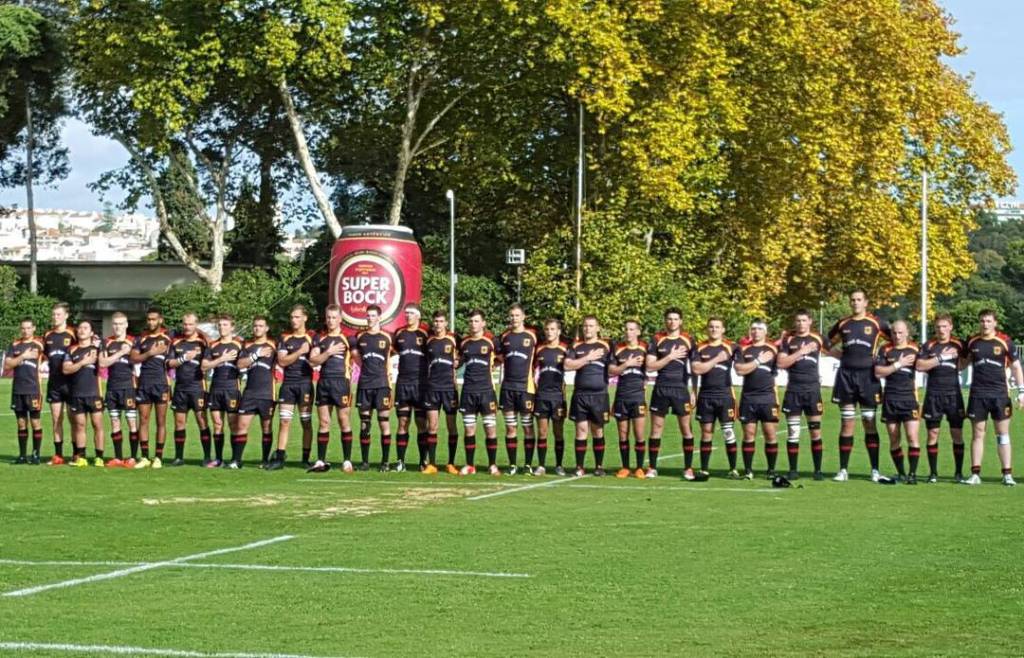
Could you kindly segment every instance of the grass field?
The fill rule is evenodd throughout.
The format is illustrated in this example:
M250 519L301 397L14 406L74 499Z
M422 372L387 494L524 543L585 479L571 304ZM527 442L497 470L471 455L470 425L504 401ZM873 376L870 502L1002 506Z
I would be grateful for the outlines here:
M800 480L801 488L773 491L764 480L736 482L717 477L706 483L680 482L679 435L673 426L664 441L661 479L654 480L579 479L363 473L308 475L298 467L268 474L250 466L240 471L186 468L144 471L2 466L0 474L0 655L324 656L697 655L1021 655L1024 651L1024 563L1020 560L1024 528L1024 487L1000 487L993 440L987 446L984 487L954 486L948 435L942 436L939 485L884 486L866 481L867 459L859 431L849 484ZM825 471L836 469L837 413L830 407L825 421ZM5 461L16 453L13 415L3 412L0 455ZM720 476L726 464L718 437L711 467ZM1024 430L1018 415L1013 426L1019 468ZM606 463L618 465L616 442L610 440ZM191 432L188 456L197 461L200 445ZM805 432L801 466L811 465ZM337 463L340 449L335 435L329 456ZM259 455L258 438L248 449L250 461ZM48 415L43 455L50 455ZM759 441L755 468L765 469ZM2 382L0 396L6 401L10 382ZM883 447L884 471L892 470Z

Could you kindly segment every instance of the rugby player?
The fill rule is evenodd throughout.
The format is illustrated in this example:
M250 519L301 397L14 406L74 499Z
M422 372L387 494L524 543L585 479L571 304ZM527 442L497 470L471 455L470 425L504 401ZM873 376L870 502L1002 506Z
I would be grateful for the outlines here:
M187 312L181 318L182 332L173 338L167 362L167 367L175 370L175 381L171 404L174 416L174 430L175 458L171 465L178 466L184 465L184 449L187 433L188 412L193 412L200 434L200 440L204 455L204 465L220 465L220 457L216 463L211 460L210 432L207 420L207 398L205 377L201 365L209 343L205 334L198 330L198 319L195 313ZM221 435L217 454L223 454L223 435Z
M253 318L252 331L252 339L245 344L239 356L238 366L245 374L245 386L238 408L237 430L238 434L247 436L252 421L257 414L260 418L262 437L261 468L267 468L273 447L272 423L275 403L275 390L274 373L277 349L276 343L268 336L269 326L267 317L258 315Z
M562 338L561 321L550 317L544 322L545 342L539 346L535 354L535 368L537 372L537 389L534 412L536 417L538 434L537 445L538 467L531 472L538 476L546 474L546 458L549 434L553 434L556 464L554 474L561 476L567 475L563 467L564 451L564 425L567 409L564 390L564 360L570 345ZM532 465L528 457L527 466Z
M304 306L295 304L290 311L289 318L292 331L281 335L277 343L277 365L283 369L283 381L278 393L278 403L280 408L277 449L267 465L267 470L279 470L284 467L291 423L297 407L302 428L302 440L303 462L307 469L312 441L312 403L313 399L312 368L308 360L313 344L313 334L306 329L308 315Z
M468 315L469 334L461 340L459 348L459 361L465 365L459 408L465 428L464 446L467 464L459 471L463 475L471 475L476 473L474 460L475 452L477 419L479 415L484 428L489 473L494 476L501 475L496 463L497 445L496 411L497 406L492 377L496 354L496 348L492 335L486 331L486 321L482 311L474 308Z
M381 328L381 307L371 304L366 311L368 328L356 335L352 344L353 355L361 368L356 395L356 405L359 411L361 460L359 469L365 471L370 469L369 461L372 417L375 411L380 432L381 452L380 472L390 471L389 460L392 438L390 428L390 414L393 404L390 374L391 370L390 361L394 348L393 337Z
M588 433L592 438L595 463L593 476L604 476L603 461L605 448L604 427L609 418L608 383L609 373L614 357L610 344L599 336L600 326L595 315L586 315L582 323L582 339L575 342L567 352L563 363L565 370L576 371L573 395L570 404L569 418L575 423L575 436L574 445L576 457L575 476L582 477L585 473L584 465Z
M757 427L760 422L764 441L764 452L767 464L767 478L775 478L778 452L777 434L779 410L775 380L777 373L778 348L767 340L767 326L764 321L758 320L751 323L749 330L749 342L736 350L735 369L743 378L739 408L739 419L743 429L743 439L742 450L744 466L744 477L749 480L754 479L753 464Z
M78 467L88 466L86 455L86 421L88 416L92 426L95 456L94 465L98 467L104 467L105 428L103 422L103 405L99 387L98 364L100 349L95 342L91 323L87 320L82 320L76 328L77 344L65 354L62 369L63 374L70 377L70 389L71 397L68 404L72 421L74 452L71 465Z
M917 396L915 363L920 350L919 346L909 340L909 329L906 322L898 320L891 324L892 341L880 350L875 367L875 376L886 379L882 397L882 419L890 439L890 454L897 471L898 478L908 484L917 484L916 475L920 455L919 434L920 411ZM905 470L901 436L902 431L906 433L908 446L909 472Z
M1012 474L1012 459L1009 429L1012 409L1006 377L1006 369L1010 368L1014 382L1018 405L1024 408L1024 373L1017 355L1016 346L1010 337L998 331L997 321L994 311L986 309L979 313L979 331L967 341L966 362L973 366L973 370L967 405L967 416L972 422L971 475L964 483L971 485L982 484L980 475L988 417L993 420L998 454L1002 468L1002 483L1008 487L1016 484Z
M458 398L456 387L456 370L458 366L459 342L453 333L448 330L446 316L444 310L436 310L432 317L432 330L425 347L427 366L426 384L424 390L423 405L427 415L427 438L428 458L423 470L424 474L433 474L437 473L436 462L436 447L441 410L445 413L447 433L448 457L446 469L449 474L458 475L460 471L456 465L456 455L459 439L457 424Z
M682 330L682 313L677 307L669 307L664 313L664 331L655 334L649 346L646 361L646 371L657 373L650 404L651 428L647 449L649 465L644 477L658 477L657 466L666 416L671 413L676 416L681 436L684 459L683 479L694 480L693 466L694 440L691 425L692 397L689 390L690 380L690 355L694 347L693 339ZM643 464L639 463L637 468L642 468Z
M707 338L699 343L691 353L692 372L700 377L700 384L696 402L696 415L701 427L700 456L702 477L708 477L712 447L712 442L715 422L719 422L725 444L729 467L728 477L739 480L740 476L736 469L737 447L734 425L736 414L736 404L731 381L731 372L736 346L732 341L724 337L724 319L711 316L706 325Z
M812 330L812 318L809 311L802 309L796 312L793 319L794 327L792 333L785 333L780 343L780 352L777 358L777 367L788 370L788 382L781 409L785 415L788 429L787 440L787 455L789 464L788 479L793 480L798 478L799 445L801 430L801 418L806 417L810 437L813 466L813 479L817 481L825 480L822 470L823 443L821 436L821 424L823 412L819 367L821 354L828 351L830 347L828 340Z
M146 319L147 330L135 338L129 358L132 363L139 364L139 377L136 389L136 403L139 413L139 426L140 458L134 468L162 468L163 449L166 438L166 415L170 394L170 389L166 366L167 357L172 341L164 329L162 312L157 307L151 307L147 310ZM150 420L155 408L156 435L157 441L154 460L150 461L149 438Z
M609 369L609 374L618 377L618 381L613 405L613 412L617 425L621 465L616 474L616 478L628 478L632 473L630 469L630 453L629 436L632 429L637 466L635 476L642 479L646 476L643 467L646 446L644 442L647 409L646 400L646 386L647 374L645 368L648 345L639 339L641 328L637 320L627 320L624 326L624 339L614 347L614 362Z
M427 360L425 349L428 336L426 326L421 323L421 309L416 303L407 303L404 308L406 324L395 333L394 339L395 349L399 357L395 393L395 403L398 422L396 441L397 460L394 470L405 471L405 458L409 439L411 420L415 416L419 467L422 472L428 462L428 430L423 398L426 390Z
M525 325L526 315L521 305L513 304L509 310L510 327L500 336L498 357L503 365L499 404L504 417L506 433L506 448L509 462L508 475L517 474L518 425L522 426L526 457L526 472L532 473L531 464L535 445L535 436L533 422L533 414L535 399L535 383L533 379L533 363L538 341L536 331Z
M928 483L938 482L938 440L943 416L947 421L952 441L952 449L954 460L954 481L960 483L964 480L963 471L964 454L963 425L966 416L959 375L966 349L964 343L953 335L953 320L949 314L938 314L935 319L935 337L924 344L915 364L917 370L927 374L926 388L922 414L927 430L927 444L926 448L929 465Z
M35 335L35 322L29 318L23 318L19 325L20 335L6 351L5 367L12 369L13 373L11 408L16 418L19 455L13 463L39 465L42 435L40 415L41 411L41 389L39 368L44 357L45 347L43 339ZM32 432L32 447L30 454L28 450L29 426Z
M866 293L860 289L854 289L849 296L851 315L838 320L828 332L832 355L840 359L840 366L837 372L833 391L832 402L840 406L841 426L839 440L840 468L833 480L840 482L848 481L848 462L853 448L857 406L860 406L861 419L865 434L865 442L871 465L871 480L879 481L879 450L880 444L876 422L876 410L881 398L881 385L874 369L876 354L881 343L891 339L891 331L887 322L867 312L868 302Z
M203 373L212 371L208 402L213 428L215 455L213 462L205 464L209 468L224 466L224 454L225 432L229 433L231 437L232 458L225 466L232 469L240 469L248 434L238 433L237 422L238 407L241 395L239 379L240 373L237 361L243 347L244 340L235 333L234 320L232 316L222 313L217 320L218 338L207 346L201 365Z
M138 453L138 428L134 367L129 357L134 339L127 334L128 322L126 315L121 312L115 312L112 316L112 324L113 334L105 340L99 359L99 366L106 369L107 379L104 406L109 415L114 458L107 462L107 467L134 467ZM130 455L128 459L124 459L123 442L122 417L128 428Z
M70 380L63 372L62 367L64 358L75 342L75 329L68 324L69 308L66 303L58 303L51 308L51 329L44 334L45 355L48 363L47 401L50 406L54 449L54 454L49 463L51 465L64 465L63 452L65 408L70 401Z
M320 368L320 373L316 388L315 402L318 418L317 449L317 460L307 469L311 472L326 472L330 467L327 457L333 409L340 427L344 472L353 472L351 457L353 436L351 426L351 356L349 340L341 331L341 310L338 305L332 304L326 307L324 313L325 329L316 339L308 360L311 364Z

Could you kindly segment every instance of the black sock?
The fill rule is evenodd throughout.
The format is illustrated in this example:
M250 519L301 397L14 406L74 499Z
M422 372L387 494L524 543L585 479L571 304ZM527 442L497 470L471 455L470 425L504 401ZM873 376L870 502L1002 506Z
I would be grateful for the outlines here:
M155 447L155 458L162 460L164 451L165 444L158 441Z
M341 443L343 455L343 461L351 461L353 441L353 433L350 431L343 431L341 434Z
M938 471L937 467L938 463L938 443L934 444L930 444L926 446L930 475L934 475L937 476Z
M428 456L428 434L424 431L420 430L420 424L417 420L417 429L416 440L418 452L418 463L424 465L430 463Z
M381 463L385 464L389 462L390 451L392 440L390 433L386 434L382 433L381 438L382 459Z
M466 462L466 466L475 466L475 451L476 447L475 440L475 435L466 434L464 437L464 447Z
M149 440L140 438L139 441L139 453L141 459L148 459L150 453L149 444Z
M854 437L850 436L839 436L840 466L841 471L847 469L854 442Z
M595 458L595 466L599 468L603 467L603 461L605 449L605 439L603 435L593 437L593 450Z
M211 459L211 433L209 427L200 429L200 440L203 453L203 458L204 462L209 462Z
M684 469L691 469L692 466L695 448L694 436L684 436L682 440L682 444L684 459Z
M495 465L496 463L497 448L498 442L496 437L485 437L485 445L488 462L488 466Z
M584 467L587 444L586 439L575 439L574 445L576 460L576 468L581 469Z
M909 474L916 475L917 469L919 464L920 452L920 447L911 446L908 450L908 460Z
M261 462L266 463L269 461L273 443L273 437L272 432L266 432L262 434L261 441Z
M706 440L702 438L700 442L699 451L700 449L700 469L705 472L709 471L711 453L712 451L712 440L708 439Z
M286 459L286 451L282 449L278 449L274 451L273 461L278 461L283 463Z
M518 447L518 436L508 436L507 434L505 441L506 448L509 465L513 466L517 465Z
M447 434L448 456L448 464L453 466L456 462L456 457L458 442L458 434Z
M303 445L301 453L302 455L302 462L305 464L309 463L309 461L312 449L312 445Z
M53 446L54 444L54 456L61 457L63 456L63 442L54 441Z
M775 471L777 463L778 451L778 443L765 443L764 448L767 464L767 469L770 473Z
M904 458L902 447L898 447L890 450L890 454L895 467L899 475L905 475Z
M130 431L129 435L130 457L133 459L137 459L139 451L139 439L137 431Z
M427 451L426 460L422 463L432 465L436 464L436 459L437 437L436 433L427 433L425 436L425 440Z
M634 443L634 453L636 461L636 469L643 469L646 449L646 442L641 438L637 438Z
M820 472L822 469L823 447L823 441L819 438L815 439L811 438L811 447L812 459L815 472Z
M789 467L789 471L798 472L799 450L799 441L787 441L787 454Z
M564 438L555 438L554 442L554 446L556 462L556 467L560 467L563 466L564 455L565 447L565 443Z
M19 449L19 456L24 458L27 457L28 443L28 429L17 429L17 437Z
M527 466L532 466L534 454L536 447L536 438L532 432L528 433L524 432L524 464Z
M954 442L952 447L953 451L955 467L955 472L958 476L963 474L963 468L965 449L965 443L956 443Z
M752 472L753 460L756 449L755 441L743 441L742 446L742 453L745 472Z
M736 470L737 456L738 447L736 441L726 442L726 452L729 464L729 471Z
M233 436L232 449L232 461L238 463L242 462L244 451L247 441L247 435L239 433Z
M547 441L546 437L537 438L537 461L539 466L546 466L547 445Z
M34 457L39 457L41 449L43 434L42 429L32 429L32 453Z
M880 442L878 434L865 434L865 443L869 457L871 469L874 470L879 470L879 464Z
M111 439L115 453L115 458L119 460L123 459L123 435L121 431L111 432Z
M174 433L175 455L175 459L183 459L184 453L184 449L186 438L186 430L175 430Z
M326 461L328 447L330 440L330 431L320 431L317 435L317 459L320 461Z
M223 456L225 440L223 433L215 433L213 436L213 442L214 446L215 458L218 461L223 461Z
M371 443L371 438L370 434L360 435L360 445L361 459L362 463L369 463L369 458Z
M661 437L650 437L648 444L648 456L649 464L651 469L656 469L660 452Z
M98 458L103 459L104 455L104 450L102 449L94 449L95 455ZM84 454L84 449L83 451L83 456Z
M396 453L397 461L404 463L409 439L409 433L398 433L396 436ZM422 455L422 448L421 453Z
M629 461L630 452L628 437L619 439L619 444L621 467L624 469L629 469L630 459Z

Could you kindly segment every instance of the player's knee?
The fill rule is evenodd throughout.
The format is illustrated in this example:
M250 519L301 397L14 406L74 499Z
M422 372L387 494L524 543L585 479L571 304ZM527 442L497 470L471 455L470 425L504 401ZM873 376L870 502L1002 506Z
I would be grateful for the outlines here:
M408 419L411 417L412 413L411 409L407 407L401 407L396 410L396 416L400 419Z
M801 424L800 417L791 417L787 419L787 428L788 432L787 436L787 440L791 442L799 442L801 430Z
M463 421L464 425L468 428L475 428L477 421L476 414L463 414Z
M482 417L482 422L485 428L492 428L496 426L496 414L487 414Z
M875 417L875 409L861 409L861 418L863 422L870 423L874 421Z
M811 431L819 431L821 428L821 421L808 421L808 429Z
M280 420L285 423L289 423L292 421L294 414L293 410L289 409L282 409L279 414Z
M1007 433L996 433L996 442L998 446L1010 446L1010 435Z
M514 412L510 413L504 413L504 419L506 427L511 428L515 428L518 423L518 419L516 414Z
M724 439L726 443L736 443L736 438L733 423L731 422L722 423L722 431Z
M843 406L840 411L840 416L843 421L851 421L855 419L856 415L856 411L854 407L850 406Z

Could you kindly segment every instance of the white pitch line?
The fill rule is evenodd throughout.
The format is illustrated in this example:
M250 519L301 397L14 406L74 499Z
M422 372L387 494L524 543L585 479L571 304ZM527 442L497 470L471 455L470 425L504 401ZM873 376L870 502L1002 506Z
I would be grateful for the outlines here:
M240 546L213 550L163 561L150 563L146 563L110 572L16 590L3 593L4 597L18 597L27 596L53 589L65 588L78 585L118 578L158 568L179 565L191 561L240 551L249 550L292 539L294 535L284 535L259 541Z
M508 488L493 492L478 495L466 498L469 501L475 501L508 494L520 492L528 490L558 485L576 481L590 476L588 474L580 477L575 477L560 479L534 484Z
M379 574L400 575L432 575L501 578L531 578L530 574L521 573L468 571L443 569L418 569L372 568L332 566L308 566L212 563L185 562L165 565L166 568L215 569L262 571L329 573ZM0 565L39 566L127 566L144 566L151 563L118 562L114 561L62 561L44 560L40 561L26 560L0 559Z
M673 490L687 491L695 493L730 492L772 494L781 493L782 489L766 488L749 489L716 487L714 488L702 488L698 486L668 486L616 485L576 484L569 488L613 490L640 490L651 492Z
M448 481L442 480L425 480L421 481L399 480L367 480L327 477L329 478L301 478L294 481L299 482L314 482L322 484L368 484L413 487L427 486L446 487L491 487L516 486L513 482L498 481L488 482L472 482L461 480Z
M284 653L222 652L207 652L187 650L113 645L95 645L59 643L20 642L4 641L0 643L1 650L45 652L64 652L98 654L163 656L171 658L341 658L337 657Z

